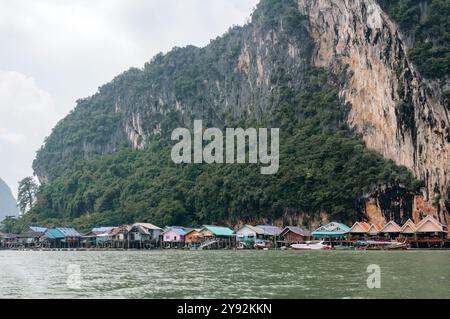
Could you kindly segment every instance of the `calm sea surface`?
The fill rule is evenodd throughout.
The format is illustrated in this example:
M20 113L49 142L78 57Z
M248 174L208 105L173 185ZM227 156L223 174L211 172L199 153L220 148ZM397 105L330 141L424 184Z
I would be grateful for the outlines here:
M418 298L450 298L450 251L367 252L325 251L310 252L294 251L172 251L88 252L26 252L0 251L0 298ZM381 289L367 289L368 265L378 265L381 270Z

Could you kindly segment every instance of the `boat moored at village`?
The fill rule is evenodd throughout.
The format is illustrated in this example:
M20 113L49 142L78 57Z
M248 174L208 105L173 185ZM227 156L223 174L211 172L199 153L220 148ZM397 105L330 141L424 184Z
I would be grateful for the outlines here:
M355 247L359 250L407 250L411 248L408 244L400 242L395 242L369 241L359 241L361 242L356 242L354 243Z
M304 244L295 244L291 245L291 248L294 250L332 250L332 246L328 245L327 245L322 241L318 242L308 242Z

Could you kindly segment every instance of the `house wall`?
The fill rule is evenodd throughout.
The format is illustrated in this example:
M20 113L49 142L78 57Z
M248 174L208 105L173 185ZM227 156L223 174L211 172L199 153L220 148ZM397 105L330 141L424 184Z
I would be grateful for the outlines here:
M160 230L152 230L151 232L152 236L153 237L151 237L153 241L159 241L160 235L161 237L162 231Z
M198 241L201 239L201 235L200 233L195 231L196 232L192 232L185 236L185 242L186 242L190 243Z
M130 240L139 241L154 241L158 242L162 232L161 230L148 230L149 234L150 235L142 234L138 233L140 232L134 231L129 232Z
M178 233L177 232L172 230L172 231L165 232L163 235L163 241L166 242L182 242L184 241L182 236Z
M151 236L145 234L141 234L138 232L129 233L133 236L131 236L132 240L134 235L134 241L147 241L151 239Z
M257 236L256 232L251 229L248 227L244 227L236 232L236 237L238 241L241 240L241 241L244 240L255 239Z
M306 241L309 239L305 237L300 235L293 232L287 232L286 234L282 236L283 240L287 242L301 242Z
M202 235L206 237L214 237L214 234L211 232L207 230L205 230L201 232Z

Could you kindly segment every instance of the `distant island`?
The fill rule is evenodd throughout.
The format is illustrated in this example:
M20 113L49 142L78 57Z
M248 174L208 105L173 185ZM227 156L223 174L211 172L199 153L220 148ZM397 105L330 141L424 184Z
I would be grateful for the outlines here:
M7 184L0 178L0 223L5 217L10 216L18 217L19 212L16 201L11 190Z

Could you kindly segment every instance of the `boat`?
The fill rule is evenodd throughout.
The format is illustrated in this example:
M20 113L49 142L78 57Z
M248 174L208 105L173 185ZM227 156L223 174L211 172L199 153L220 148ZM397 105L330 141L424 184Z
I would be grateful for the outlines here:
M408 244L404 243L393 243L393 244L382 247L384 251L385 250L407 250L411 247Z
M270 248L270 244L266 241L262 240L257 240L254 245L254 248L257 250L268 250Z
M294 250L331 250L332 248L331 246L327 245L325 245L323 241L321 242L315 242L317 243L312 242L308 242L304 244L295 244L291 245L291 248Z
M384 250L407 250L411 247L408 244L399 242L388 242L368 241L362 241L360 242L356 242L355 244L359 250L379 251Z

